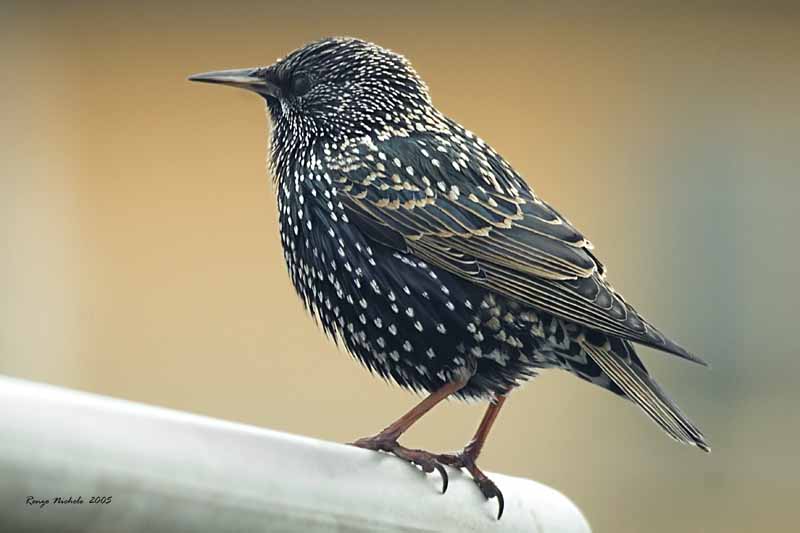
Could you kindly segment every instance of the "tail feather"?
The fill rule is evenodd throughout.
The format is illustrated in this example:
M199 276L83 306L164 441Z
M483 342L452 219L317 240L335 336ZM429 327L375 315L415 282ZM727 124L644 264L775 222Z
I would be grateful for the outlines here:
M701 432L648 374L636 356L629 341L620 341L626 354L616 354L609 341L603 346L598 346L584 339L580 345L600 368L624 393L626 397L634 402L675 440L695 446L707 452L710 448Z

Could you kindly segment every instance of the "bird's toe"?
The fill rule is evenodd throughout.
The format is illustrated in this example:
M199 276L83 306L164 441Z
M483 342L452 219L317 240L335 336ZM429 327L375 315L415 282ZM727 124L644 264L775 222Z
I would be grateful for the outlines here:
M349 444L358 447L378 451L383 451L391 454L411 464L420 468L424 473L431 473L435 470L439 473L442 479L442 493L446 493L449 483L449 478L443 465L438 459L438 455L424 450L407 448L399 444L396 439L384 437L380 435L359 439Z
M473 454L468 451L464 451L455 453L438 454L435 459L441 464L468 471L472 477L474 482L487 500L497 498L499 507L497 519L501 519L504 509L504 498L502 493L495 483L484 474L477 466L474 459Z
M489 500L496 497L498 501L498 512L497 519L499 520L502 516L504 509L504 498L502 493L493 481L484 475L484 476L476 478L474 480L476 484L486 499Z

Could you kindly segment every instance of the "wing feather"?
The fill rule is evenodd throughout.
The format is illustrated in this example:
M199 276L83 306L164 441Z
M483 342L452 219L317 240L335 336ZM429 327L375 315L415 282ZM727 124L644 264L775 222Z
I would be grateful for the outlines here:
M591 245L578 230L546 203L537 198L521 178L492 151L478 155L478 170L466 164L448 166L417 162L415 168L393 170L381 163L368 167L343 166L342 175L335 179L341 186L343 204L353 213L356 223L369 221L367 231L381 242L404 243L403 249L475 283L560 317L609 334L648 345L703 364L701 360L671 341L646 321L612 289L606 280L603 266L591 253ZM384 155L398 152L397 146L378 146ZM428 137L419 144L432 150L437 139ZM414 140L405 139L405 143L414 146Z

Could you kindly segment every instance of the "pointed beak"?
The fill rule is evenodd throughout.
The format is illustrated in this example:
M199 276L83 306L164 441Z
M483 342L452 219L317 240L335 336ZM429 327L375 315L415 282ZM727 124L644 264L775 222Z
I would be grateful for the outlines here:
M208 72L192 75L187 79L190 81L219 84L250 90L266 96L278 96L279 92L279 87L275 84L267 80L265 75L269 69L259 68L247 68L245 69L238 69Z

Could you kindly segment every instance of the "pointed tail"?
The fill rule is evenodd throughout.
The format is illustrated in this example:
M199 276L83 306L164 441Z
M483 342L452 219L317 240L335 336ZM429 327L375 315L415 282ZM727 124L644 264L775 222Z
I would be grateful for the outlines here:
M709 453L710 448L703 435L699 430L648 374L629 342L621 339L613 339L614 342L606 342L603 347L595 345L585 339L581 343L583 348L602 370L624 393L627 398L634 402L671 437L677 441L695 446ZM614 347L621 348L622 353L615 353Z

